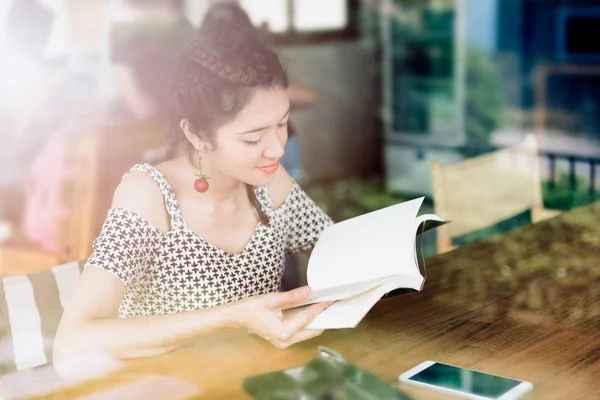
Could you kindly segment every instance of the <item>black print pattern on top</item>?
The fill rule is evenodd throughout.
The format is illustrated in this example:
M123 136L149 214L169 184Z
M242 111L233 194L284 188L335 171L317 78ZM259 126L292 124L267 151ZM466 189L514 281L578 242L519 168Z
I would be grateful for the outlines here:
M229 253L209 243L188 229L182 217L179 205L170 186L162 173L148 164L141 164L133 167L123 178L133 171L144 171L157 182L164 197L167 210L171 218L171 230L164 234L140 216L126 209L114 208L109 211L100 234L93 243L93 252L85 265L98 267L110 272L123 282L127 289L118 313L120 318L164 314L217 306L255 295L278 291L283 273L285 252L296 252L312 248L321 233L332 221L307 195L296 182L285 201L280 207L274 208L265 187L256 187L255 191L263 209L270 216L270 224L266 226L260 223L242 252L235 254Z

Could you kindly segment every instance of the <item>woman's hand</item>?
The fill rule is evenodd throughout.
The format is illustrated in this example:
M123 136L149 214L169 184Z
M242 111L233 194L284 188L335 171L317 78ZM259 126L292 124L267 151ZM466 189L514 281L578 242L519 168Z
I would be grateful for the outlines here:
M264 338L279 348L286 348L295 343L310 339L320 335L324 330L316 330L304 329L317 315L330 306L333 302L316 303L308 306L301 311L288 318L283 318L283 310L294 307L308 298L310 294L310 289L307 285L287 292L279 292L248 298L229 305L233 312L240 328L245 329Z

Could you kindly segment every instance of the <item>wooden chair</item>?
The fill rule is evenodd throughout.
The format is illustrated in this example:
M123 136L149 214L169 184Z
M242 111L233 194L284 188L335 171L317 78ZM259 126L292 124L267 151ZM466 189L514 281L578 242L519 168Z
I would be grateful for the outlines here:
M98 155L95 150L98 145L99 135L95 132L88 134L81 134L77 131L65 135L61 138L64 149L64 161L72 171L72 175L60 183L60 196L63 204L68 210L68 214L58 220L57 246L63 251L55 252L45 250L36 244L29 241L22 229L17 229L17 234L0 247L0 271L2 276L20 275L26 273L38 272L72 260L85 258L87 246L82 245L92 240L91 226L93 219L92 209L94 209L97 190L95 183L97 179L97 159Z
M99 170L96 175L97 179L97 193L92 233L93 239L99 233L107 213L111 205L113 193L121 181L122 176L134 165L138 163L150 163L155 165L167 159L169 143L167 139L168 121L161 118L151 118L146 120L125 124L116 124L104 127L97 149L98 158L96 160ZM90 241L87 246L92 246Z
M435 213L452 222L437 229L437 246L440 254L458 247L452 242L454 238L491 226L527 211L531 209L531 219L534 223L557 215L558 211L544 209L541 186L540 163L538 158L537 143L533 135L529 135L521 144L448 165L443 166L438 162L432 163L432 176Z
M167 125L164 120L153 119L139 123L106 125L95 127L84 133L76 130L64 136L65 162L73 173L61 183L61 200L69 212L59 222L57 243L63 251L58 253L45 251L38 246L30 243L21 235L0 245L0 275L7 276L41 271L72 260L86 259L91 253L93 240L100 232L104 219L111 204L112 195L122 176L130 167L139 162L159 162L166 157L167 141L165 135Z
M0 278L0 375L32 368L51 362L53 342L63 310L70 300L74 292L76 282L84 266L84 261L73 261L38 273L18 275Z

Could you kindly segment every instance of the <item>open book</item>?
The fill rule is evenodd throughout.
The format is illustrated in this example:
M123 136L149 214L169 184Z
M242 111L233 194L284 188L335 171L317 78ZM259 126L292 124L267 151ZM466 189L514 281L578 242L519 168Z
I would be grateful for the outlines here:
M310 257L307 270L307 281L312 290L311 296L303 305L325 301L338 300L308 325L307 329L322 329L353 328L362 320L367 313L385 294L399 288L420 291L425 283L425 273L421 271L419 261L418 236L424 232L445 223L440 217L430 214L417 216L423 200L421 197L337 223L323 231Z

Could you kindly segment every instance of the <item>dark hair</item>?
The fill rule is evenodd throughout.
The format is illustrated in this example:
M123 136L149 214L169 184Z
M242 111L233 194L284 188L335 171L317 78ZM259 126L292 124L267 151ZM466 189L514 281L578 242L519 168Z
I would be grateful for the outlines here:
M42 57L44 49L48 41L51 31L54 19L54 15L52 11L42 5L36 0L15 0L10 7L6 19L6 32L9 41L15 45L36 57Z
M248 104L257 88L267 89L278 88L286 89L288 85L288 78L276 54L264 45L253 29L225 22L224 23L203 25L193 39L184 49L179 67L173 77L173 86L175 110L174 121L177 127L182 119L187 119L193 131L204 140L212 140L219 127L232 120ZM248 186L248 194L263 223L268 224L268 217L264 214L252 188ZM179 147L184 136L179 129L174 129L175 149Z
M217 24L226 23L230 23L244 28L252 29L253 25L247 13L243 9L242 7L235 3L227 2L225 3L218 3L211 6L206 13L202 22L202 26L215 23Z

